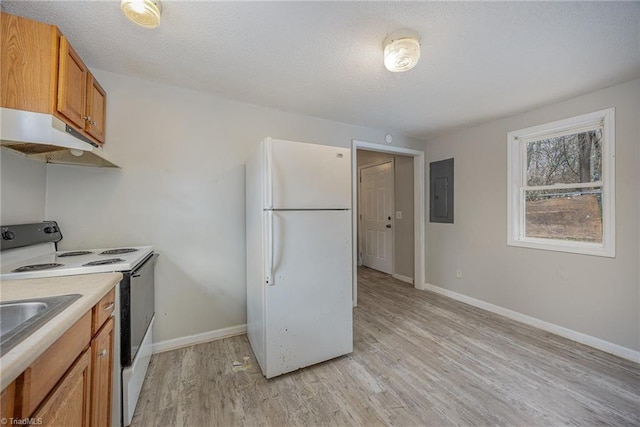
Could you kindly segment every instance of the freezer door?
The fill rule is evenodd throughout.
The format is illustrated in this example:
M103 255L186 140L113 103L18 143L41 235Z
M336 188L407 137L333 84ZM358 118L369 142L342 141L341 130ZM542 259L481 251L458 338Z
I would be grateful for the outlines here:
M273 284L266 287L266 370L263 366L263 373L269 378L349 353L353 351L351 211L281 211L273 212L274 234Z
M268 139L265 144L267 182L267 204L266 208L281 209L337 209L351 208L351 171L350 150L345 148Z

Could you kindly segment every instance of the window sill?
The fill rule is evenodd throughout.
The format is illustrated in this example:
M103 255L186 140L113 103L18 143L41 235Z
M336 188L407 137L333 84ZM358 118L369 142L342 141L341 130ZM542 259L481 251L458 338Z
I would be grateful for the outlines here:
M522 247L526 248L562 252L596 256L615 258L615 248L604 244L597 244L581 242L568 242L556 241L545 239L540 239L528 238L526 239L509 239L507 243L508 246Z

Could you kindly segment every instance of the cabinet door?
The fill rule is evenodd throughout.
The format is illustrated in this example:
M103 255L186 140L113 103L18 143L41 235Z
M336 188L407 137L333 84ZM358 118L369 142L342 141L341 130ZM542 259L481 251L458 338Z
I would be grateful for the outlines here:
M111 426L111 406L112 382L113 348L114 339L113 332L114 322L113 317L111 317L94 338L91 345L92 369L91 394L91 427Z
M90 368L91 356L88 349L79 358L44 402L35 412L31 417L36 419L36 422L44 426L89 426L90 382Z
M100 143L104 143L105 139L106 104L106 93L104 90L91 74L88 74L87 97L87 118L85 130L92 136L97 139Z
M0 411L0 415L4 418L13 418L14 416L15 401L16 383L14 380L10 385L1 392L0 397L1 404Z
M60 56L59 67L58 88L57 111L63 115L81 130L85 130L86 92L87 78L88 72L87 68L65 37L61 35L60 40Z
M58 58L58 41L59 37L56 27L5 13L0 13L0 20L1 33L0 38L0 103L2 107L20 110L51 114L56 102L52 94L57 84Z

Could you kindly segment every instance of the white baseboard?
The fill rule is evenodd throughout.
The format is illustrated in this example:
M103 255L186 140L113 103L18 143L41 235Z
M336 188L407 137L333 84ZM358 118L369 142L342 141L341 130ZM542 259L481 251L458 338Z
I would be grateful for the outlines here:
M245 334L247 330L246 324L215 330L193 335L172 339L154 343L152 347L153 354L164 352L203 343L239 335Z
M400 280L407 283L413 284L414 282L413 278L406 276L398 274L392 274L392 277L396 279Z
M425 289L491 312L495 313L520 322L555 334L586 345L615 355L635 362L640 363L640 352L573 330L560 326L496 305L427 283L425 283Z

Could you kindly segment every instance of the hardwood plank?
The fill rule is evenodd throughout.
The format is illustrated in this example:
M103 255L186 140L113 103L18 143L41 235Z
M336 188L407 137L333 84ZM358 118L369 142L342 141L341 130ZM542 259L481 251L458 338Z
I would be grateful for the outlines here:
M359 306L354 311L354 350L352 354L269 380L263 378L245 335L154 355L133 421L132 426L177 425L351 426L478 425L640 425L640 365L431 292L416 290L410 285L368 268L359 271ZM248 356L250 367L246 372L233 370L233 361L241 361Z

